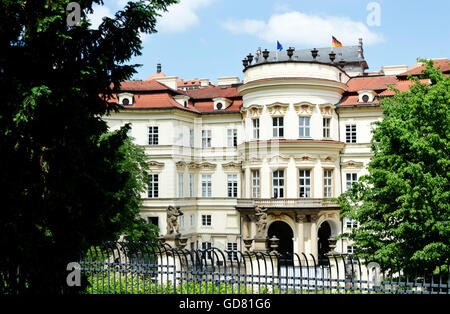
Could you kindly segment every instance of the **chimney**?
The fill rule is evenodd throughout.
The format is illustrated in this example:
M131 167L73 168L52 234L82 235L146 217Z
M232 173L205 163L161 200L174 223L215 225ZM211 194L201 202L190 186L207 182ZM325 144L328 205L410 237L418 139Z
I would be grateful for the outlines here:
M219 86L230 85L240 83L240 81L239 77L221 77L223 78L218 78L218 84Z
M177 83L178 78L176 77L163 77L161 78L156 78L155 80L163 84L172 89L177 90L178 86L178 81Z
M201 88L202 87L206 87L209 86L209 79L199 79L200 83Z

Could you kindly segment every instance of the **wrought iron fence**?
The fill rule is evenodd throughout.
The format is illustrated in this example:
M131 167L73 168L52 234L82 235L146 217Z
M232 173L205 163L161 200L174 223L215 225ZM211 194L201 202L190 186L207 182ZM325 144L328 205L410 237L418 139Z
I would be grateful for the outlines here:
M305 254L283 255L273 252L247 252L223 250L216 248L192 250L173 248L166 244L151 245L147 243L113 242L92 249L80 262L82 276L90 283L85 293L100 294L155 294L159 293L190 294L214 294L231 293L236 294L295 293L380 293L449 294L449 269L439 269L438 274L422 274L418 275L404 274L402 270L391 267L381 269L378 264L361 260L353 256L345 255L332 255L316 260L314 256Z

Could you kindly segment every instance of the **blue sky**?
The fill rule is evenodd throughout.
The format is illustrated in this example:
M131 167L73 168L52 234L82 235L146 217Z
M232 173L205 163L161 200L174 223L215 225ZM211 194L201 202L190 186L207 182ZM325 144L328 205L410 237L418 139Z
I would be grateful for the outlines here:
M242 59L250 52L254 54L257 48L275 50L277 39L281 42L285 49L291 46L297 49L330 47L332 34L345 45L357 45L359 37L363 37L366 59L369 65L369 72L379 71L382 65L414 65L418 57L425 58L448 58L450 50L450 30L448 16L450 9L450 1L446 0L376 0L319 0L315 1L291 0L181 0L179 4L169 7L169 12L164 13L157 25L158 33L143 36L144 47L142 56L134 58L131 62L142 64L134 78L145 79L156 71L156 64L160 61L162 65L162 71L168 76L177 76L183 79L209 78L215 83L218 77L235 76L243 77ZM123 6L126 0L105 0L104 6L96 8L91 19L94 25L105 15L111 15Z

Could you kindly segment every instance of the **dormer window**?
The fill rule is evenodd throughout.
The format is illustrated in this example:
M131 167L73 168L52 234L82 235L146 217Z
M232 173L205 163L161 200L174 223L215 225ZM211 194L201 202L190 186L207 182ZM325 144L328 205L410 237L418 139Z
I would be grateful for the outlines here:
M118 95L118 103L121 105L128 106L133 105L133 94L127 93L122 93Z
M370 90L361 90L357 92L359 93L358 102L361 103L369 103L374 102L376 94L374 91Z
M219 98L214 98L212 99L214 103L214 110L224 110L228 108L231 105L232 101L226 98L218 97Z
M175 101L181 105L182 106L186 108L188 108L188 102L190 98L189 96L185 95L177 95L173 97Z

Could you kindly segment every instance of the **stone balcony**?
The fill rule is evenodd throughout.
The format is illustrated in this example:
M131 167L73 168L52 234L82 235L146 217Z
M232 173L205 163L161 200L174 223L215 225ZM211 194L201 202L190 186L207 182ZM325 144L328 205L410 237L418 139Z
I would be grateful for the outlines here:
M339 209L339 205L330 199L316 198L302 198L290 199L286 198L270 199L241 199L243 198L237 200L237 208L242 209L248 209L253 208L257 206L270 209L299 209L303 210L314 209Z

